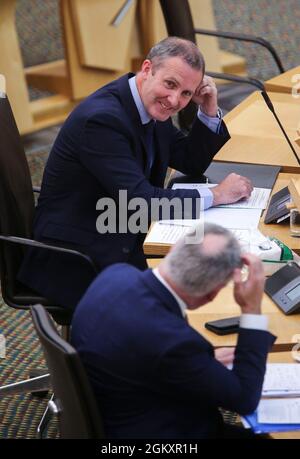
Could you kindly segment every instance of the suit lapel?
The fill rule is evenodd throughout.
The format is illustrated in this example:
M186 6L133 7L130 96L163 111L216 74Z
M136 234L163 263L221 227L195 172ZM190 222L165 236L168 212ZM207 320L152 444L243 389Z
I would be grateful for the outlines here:
M129 85L128 80L136 74L133 73L129 73L121 77L118 81L118 87L121 100L124 108L126 112L131 123L132 130L134 131L135 138L139 139L141 149L143 156L144 167L144 171L146 171L147 163L147 151L146 146L145 135L143 127L138 110L135 103L131 93Z
M120 98L123 106L128 116L135 138L139 140L141 151L143 156L144 172L147 170L147 151L143 126L141 122L140 116L130 90L128 79L135 75L133 73L129 73L117 80L117 81ZM168 153L167 155L168 148L166 144L166 124L172 121L162 122L157 121L155 124L154 135L155 160L152 168L151 179L151 183L157 186L163 186L166 168L166 161L168 164Z

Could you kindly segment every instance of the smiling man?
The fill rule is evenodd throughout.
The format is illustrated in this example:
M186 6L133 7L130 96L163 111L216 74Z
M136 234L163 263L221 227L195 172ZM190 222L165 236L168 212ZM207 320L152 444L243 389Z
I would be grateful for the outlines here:
M197 208L200 198L197 190L172 190L163 188L168 166L187 174L203 174L217 152L229 138L225 123L221 120L217 102L217 90L213 80L204 75L204 62L203 57L194 43L174 37L169 37L152 48L137 75L128 74L96 91L81 103L66 120L54 144L46 166L35 218L34 235L38 240L83 251L94 259L100 269L117 262L127 262L141 269L147 268L142 248L145 235L122 229L115 232L101 232L96 224L99 214L98 200L109 198L117 204L116 221L120 216L120 212L128 210L119 203L119 192L126 192L127 200L144 199L151 217L151 203L154 198L171 200L176 197L182 204L187 197L192 203L192 217L198 217ZM20 273L20 280L35 290L60 304L71 308L75 306L95 275L86 266L74 264L74 259L68 258L57 259L57 255L47 251L42 252L30 249ZM231 173L223 182L211 190L205 188L201 193L205 208L222 203L233 202L250 195L252 186L248 179ZM186 136L173 125L171 117L186 106L191 100L198 104L199 109L190 133Z

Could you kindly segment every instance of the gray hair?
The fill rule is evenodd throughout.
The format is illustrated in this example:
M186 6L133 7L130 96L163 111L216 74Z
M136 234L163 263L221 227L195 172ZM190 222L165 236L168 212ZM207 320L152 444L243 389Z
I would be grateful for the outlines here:
M199 50L195 43L185 39L177 37L167 37L152 47L146 58L152 61L155 67L160 66L163 60L172 57L180 57L192 68L200 71L205 72L205 62L202 54Z
M165 259L165 265L169 278L184 291L191 296L202 296L207 294L223 283L227 283L231 277L235 268L241 267L241 252L239 243L231 232L223 227L213 224L204 224L204 237L210 234L222 236L224 240L224 245L219 252L206 250L204 240L199 244L186 244L184 237L174 246Z

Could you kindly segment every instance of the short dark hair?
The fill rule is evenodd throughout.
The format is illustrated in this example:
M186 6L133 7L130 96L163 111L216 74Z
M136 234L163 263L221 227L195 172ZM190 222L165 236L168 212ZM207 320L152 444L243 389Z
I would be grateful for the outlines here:
M148 54L146 58L152 61L155 66L159 66L162 62L164 60L171 57L180 57L192 68L200 71L205 72L205 63L204 58L202 54L199 50L195 43L194 43L189 40L173 36L174 37L168 37L164 39L152 47Z

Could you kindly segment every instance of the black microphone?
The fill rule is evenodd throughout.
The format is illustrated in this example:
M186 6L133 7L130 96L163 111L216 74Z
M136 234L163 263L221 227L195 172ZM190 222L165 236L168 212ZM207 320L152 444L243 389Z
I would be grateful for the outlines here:
M276 113L273 105L266 91L262 90L261 93L262 96L268 107L272 113L276 120L281 130L291 149L297 161L300 166L300 160L297 153L294 148L288 136L279 119Z

